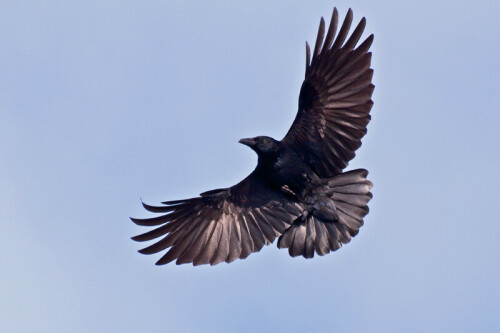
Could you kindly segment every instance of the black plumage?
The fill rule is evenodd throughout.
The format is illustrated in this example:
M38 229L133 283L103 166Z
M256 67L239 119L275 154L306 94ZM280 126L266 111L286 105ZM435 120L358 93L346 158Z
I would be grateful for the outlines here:
M350 9L338 33L338 13L335 8L325 38L325 21L321 19L317 38L312 55L306 42L306 71L299 98L299 110L290 130L281 141L263 136L239 140L258 154L258 166L247 178L232 187L205 192L196 198L163 202L161 206L142 205L149 211L164 215L146 219L131 218L135 224L157 228L132 238L137 241L157 241L138 252L150 254L169 249L156 264L161 265L176 260L177 264L189 263L213 265L245 258L278 238L278 248L288 248L291 256L313 257L315 253L323 255L336 250L357 234L368 211L368 203L372 196L370 190L372 183L366 179L368 173L364 168L341 173L360 146L370 118L369 112L373 104L371 98L373 91L370 47L373 41L372 34L356 48L367 21L363 18L348 38L353 16Z

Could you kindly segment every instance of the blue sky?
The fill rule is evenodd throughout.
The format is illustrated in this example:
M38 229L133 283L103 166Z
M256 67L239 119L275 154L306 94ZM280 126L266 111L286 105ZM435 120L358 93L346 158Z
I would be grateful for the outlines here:
M301 332L388 332L487 332L500 330L500 290L498 192L500 184L499 83L500 24L497 18L500 7L498 1L438 1L399 2L381 1L250 2L216 1L201 3L183 1L0 1L0 278L0 332ZM151 203L193 196L206 190L232 185L246 176L256 165L256 154L236 141L244 136L269 135L281 139L294 119L305 65L305 41L313 42L321 15L329 20L334 4L342 17L351 6L356 21L367 16L366 36L374 32L373 61L375 90L371 124L350 168L366 167L374 184L370 212L358 237L335 253L310 260L291 258L274 244L244 260L212 267L153 266L158 256L143 256L136 252L141 246L129 238L145 230L130 223L128 216L146 217L138 199Z

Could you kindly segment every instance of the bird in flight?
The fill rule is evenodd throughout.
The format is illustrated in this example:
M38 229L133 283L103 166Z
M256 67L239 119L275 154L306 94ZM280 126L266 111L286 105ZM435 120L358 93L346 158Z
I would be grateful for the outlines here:
M353 14L350 8L339 30L338 10L334 8L329 27L325 30L325 20L321 18L316 42L312 52L306 42L306 65L305 78L300 91L297 115L289 131L281 141L265 136L242 139L239 142L252 148L258 155L257 167L249 176L234 186L201 193L199 197L164 202L159 207L143 203L145 210L162 215L146 219L130 218L138 225L156 228L132 238L139 242L157 240L153 244L139 251L144 254L152 254L167 250L156 264L163 265L175 260L177 264L210 265L242 259L270 244L278 237L277 248L287 248L292 257L301 256L311 259L315 253L322 256L339 248L357 234L368 211L368 203L372 197L370 191L372 184L367 178L368 170L360 169L343 172L359 147L371 117L369 113L373 103L371 99L373 91L370 47L374 38L373 34L356 47L366 25L366 19L362 19L349 37Z

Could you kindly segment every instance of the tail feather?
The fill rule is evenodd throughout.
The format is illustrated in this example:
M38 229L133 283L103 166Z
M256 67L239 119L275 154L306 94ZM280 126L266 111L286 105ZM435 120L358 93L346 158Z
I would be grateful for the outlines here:
M314 223L316 230L316 240L314 244L315 249L317 253L321 256L326 254L330 252L329 239L329 234L324 223Z
M293 238L292 243L289 249L289 254L293 257L300 255L305 255L306 235L306 230L305 223L303 222L299 224L298 224L293 233Z
M315 223L313 218L308 218L306 221L306 239L304 257L309 258L310 258L314 257L316 238L316 232Z
M359 231L359 229L364 223L363 219L369 211L367 204L372 197L370 190L373 185L370 181L366 179L368 172L363 169L359 169L347 172L328 179L328 193L336 208L336 212L338 216L338 220L325 220L316 216L311 213L305 217L301 216L279 237L278 248L289 248L289 254L293 257L301 255L307 258L312 258L316 252L319 255L324 255L339 248L344 244L348 243Z

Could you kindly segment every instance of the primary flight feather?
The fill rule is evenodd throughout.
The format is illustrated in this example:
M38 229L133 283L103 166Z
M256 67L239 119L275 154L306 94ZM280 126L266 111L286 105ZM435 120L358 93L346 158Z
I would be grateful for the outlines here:
M292 257L301 255L307 258L335 251L357 234L368 211L367 204L372 197L370 190L372 183L366 179L368 172L363 169L342 172L360 146L370 118L369 112L373 104L371 98L373 91L370 47L373 41L373 34L357 46L366 24L364 17L349 37L353 15L350 8L338 32L338 13L335 7L325 38L325 23L322 17L313 53L306 42L306 67L305 78L300 91L298 113L286 136L280 141L264 136L239 140L258 154L258 165L248 177L232 187L205 192L195 198L163 202L161 206L142 205L149 211L162 214L156 217L144 219L131 218L135 224L156 228L132 238L137 241L157 241L138 252L150 254L168 250L155 264L160 265L174 261L178 264L190 263L194 265L215 264L242 259L278 238L278 248L287 248Z

